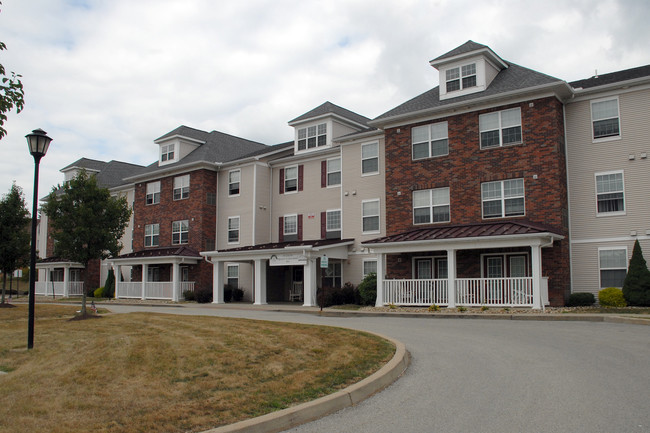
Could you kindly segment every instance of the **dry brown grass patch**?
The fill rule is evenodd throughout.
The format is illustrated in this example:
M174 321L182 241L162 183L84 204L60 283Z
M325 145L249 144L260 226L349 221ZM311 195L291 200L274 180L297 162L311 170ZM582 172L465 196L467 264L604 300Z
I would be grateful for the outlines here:
M280 409L322 396L355 382L377 370L393 355L394 349L390 343L368 334L343 329L223 318L163 315L139 313L106 316L100 320L69 321L77 307L36 305L35 348L31 351L21 350L26 346L27 306L0 311L0 371L9 372L0 376L0 432L134 432L138 431L165 432L199 431Z

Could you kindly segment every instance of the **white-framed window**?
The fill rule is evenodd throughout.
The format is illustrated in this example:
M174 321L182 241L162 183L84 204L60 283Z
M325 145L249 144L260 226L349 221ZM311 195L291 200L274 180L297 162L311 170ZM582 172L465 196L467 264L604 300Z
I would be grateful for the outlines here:
M591 104L592 131L594 140L616 138L620 137L619 103L618 98L611 98L609 99L592 101Z
M285 172L284 177L284 192L294 192L298 190L298 166L286 167L284 171Z
M173 200L187 199L189 196L190 176L189 174L180 176L174 178Z
M298 129L297 133L298 137L297 139L298 151L311 149L327 145L327 123L321 123L323 124L314 125Z
M175 158L175 145L173 142L172 144L162 145L161 148L161 162L170 162L174 160Z
M479 115L480 147L485 148L497 147L511 144L522 143L521 112L520 107L489 113Z
M341 158L331 159L327 160L327 186L337 186L341 184Z
M508 180L481 183L483 218L496 218L514 216L521 216L525 214L525 202L524 179L510 179Z
M413 224L424 224L446 222L450 222L450 198L449 187L415 191L413 193Z
M239 265L237 264L228 264L227 267L227 284L232 287L237 288L239 287Z
M363 262L362 266L362 270L363 274L362 277L365 278L368 274L373 273L377 274L377 263L378 263L376 259L364 259Z
M337 210L330 210L326 211L326 232L341 232L341 209Z
M362 175L375 174L379 174L379 142L371 143L362 144L361 149L361 155Z
M448 271L447 258L443 256L436 257L413 257L413 274L416 279L448 279Z
M239 196L240 192L241 170L237 169L238 170L233 170L229 171L228 176L228 196Z
M283 232L284 236L298 235L298 219L296 214L292 215L285 215L283 218Z
M362 201L362 229L363 233L376 233L380 231L380 203L378 198L373 200Z
M147 281L150 282L159 282L160 280L160 268L157 266L149 266L147 269Z
M159 181L153 182L147 183L146 188L146 203L147 205L160 203L161 182Z
M626 277L628 261L627 256L627 247L619 247L615 248L598 248L599 258L600 288L616 287L621 288Z
M176 245L181 244L188 244L189 224L188 220L182 220L180 221L174 221L172 224L172 244Z
M238 216L228 217L228 243L231 244L235 243L239 243L240 231L240 217Z
M145 226L145 230L144 247L154 247L159 245L159 224L146 224Z
M322 287L340 288L342 281L342 267L341 262L337 261L329 260L327 268L322 270L322 276L321 283Z
M448 122L446 121L412 128L412 160L448 155L449 151L448 140Z
M624 178L622 170L617 172L595 173L596 187L597 209L597 215L601 216L606 215L619 215L625 213L624 186Z
M446 91L450 92L477 86L476 71L476 63L472 63L466 65L446 70Z

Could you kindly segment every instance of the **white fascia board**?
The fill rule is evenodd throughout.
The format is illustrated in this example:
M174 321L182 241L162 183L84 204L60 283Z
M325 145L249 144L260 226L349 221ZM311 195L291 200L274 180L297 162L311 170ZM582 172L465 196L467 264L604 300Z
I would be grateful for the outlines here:
M200 258L180 256L158 256L154 257L145 257L123 258L110 258L106 261L112 265L115 264L123 266L145 264L158 264L181 263L197 264L201 260Z
M456 55L452 57L446 58L436 61L437 60L432 60L429 62L431 66L437 69L441 66L448 64L459 62L462 62L464 59L480 55L482 55L487 59L491 61L495 64L502 69L508 68L508 65L493 51L488 47L481 49Z
M283 166L300 162L307 162L315 160L321 160L322 158L332 154L332 155L341 153L338 146L334 146L306 153L302 153L294 156L294 154L279 158L268 162L269 166L273 167L278 166Z
M196 139L185 136L179 134L175 134L175 135L170 136L160 139L154 140L155 145L156 144L160 144L169 141L178 139L184 141L192 143L190 144L195 144L199 146L206 143L206 141Z
M289 122L288 125L294 127L298 127L304 124L306 125L330 118L338 120L340 123L344 123L353 126L360 127L364 130L368 126L354 121L348 118L342 116L335 113L329 112L331 113L325 113L321 115L307 119L303 119L299 121Z
M168 167L161 168L155 171L147 173L124 178L125 181L129 181L133 183L144 182L142 181L153 180L178 174L182 174L201 169L207 169L217 171L217 167L221 164L217 162L201 161L178 165L167 168Z
M36 269L46 269L54 267L75 268L85 268L82 264L78 262L64 261L58 262L44 262L36 263Z
M311 245L298 245L279 248L241 251L208 251L198 253L203 257L212 259L211 262L244 261L248 261L263 258L269 258L273 255L300 252L304 252L306 256L310 257L312 252L319 256L318 252L330 250L337 248L343 248L353 244L353 241L347 241L345 242L315 247ZM341 252L336 252L337 257L331 258L340 258ZM342 258L347 258L347 256Z
M376 139L378 140L384 137L384 130L379 129L357 134L353 136L342 139L334 140L332 141L338 143L342 146L345 146L362 142L364 143Z
M650 77L644 77L642 78L593 87L587 89L577 88L574 91L574 97L566 102L569 103L579 102L593 99L595 94L596 95L604 97L650 89Z

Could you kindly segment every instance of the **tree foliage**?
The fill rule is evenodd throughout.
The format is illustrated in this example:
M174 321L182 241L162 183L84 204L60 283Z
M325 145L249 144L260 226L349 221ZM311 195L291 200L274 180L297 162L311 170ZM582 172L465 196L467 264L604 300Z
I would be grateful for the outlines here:
M30 243L30 238L29 225L31 220L21 188L14 183L9 191L0 202L0 269L3 273L3 282L1 303L4 304L5 300L5 292L7 275L12 273L13 271L26 265L29 259Z
M6 131L4 128L4 124L7 119L6 113L13 109L15 107L17 113L20 113L24 107L24 92L22 83L20 79L23 76L11 72L7 76L4 66L0 63L0 140L6 135ZM6 44L0 41L0 51L7 49Z
M48 216L53 238L55 242L54 252L56 256L80 263L86 267L91 260L102 259L118 255L122 247L120 240L129 221L131 212L125 197L112 197L108 189L99 187L96 178L82 170L77 176L62 186L55 187L48 197L43 209L44 213ZM85 315L86 293L84 289L82 305L82 315Z
M629 305L644 306L650 306L650 273L645 260L638 240L636 240L629 266L623 285L623 294Z

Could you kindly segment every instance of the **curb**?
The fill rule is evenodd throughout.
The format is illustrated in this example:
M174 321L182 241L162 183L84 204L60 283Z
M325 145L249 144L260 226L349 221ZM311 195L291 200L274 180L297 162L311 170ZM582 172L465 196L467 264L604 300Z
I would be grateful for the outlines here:
M338 411L355 405L387 387L399 378L404 372L410 363L410 355L403 343L388 337L375 333L371 333L392 342L395 346L395 354L391 360L375 373L355 384L331 394L309 402L254 418L204 431L203 433L267 433L280 432L323 417Z

